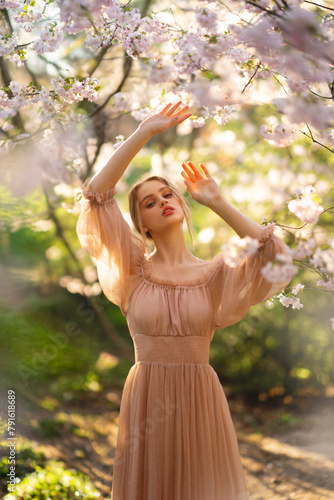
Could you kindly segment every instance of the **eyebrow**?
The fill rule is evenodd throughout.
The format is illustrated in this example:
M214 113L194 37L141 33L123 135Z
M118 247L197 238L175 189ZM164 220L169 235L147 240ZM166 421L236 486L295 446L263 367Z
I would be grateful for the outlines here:
M148 194L150 195L145 196L141 202L139 204L141 205L144 201L146 199L152 196L155 196L152 194ZM159 192L167 188L168 189L172 189L168 186L165 186L163 187L158 190Z

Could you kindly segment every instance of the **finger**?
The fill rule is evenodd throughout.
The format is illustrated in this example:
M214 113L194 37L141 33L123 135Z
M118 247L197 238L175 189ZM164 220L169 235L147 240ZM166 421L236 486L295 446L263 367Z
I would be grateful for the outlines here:
M181 123L191 116L193 114L191 113L187 113L187 114L180 116L176 117L175 121L177 125ZM175 116L174 114L174 116L173 119Z
M202 169L206 175L208 179L209 178L211 177L211 176L208 171L206 167L201 163L199 164Z
M193 171L197 179L202 179L203 177L203 176L191 161L188 161L187 163Z
M182 120L183 121L193 115L191 114L193 113L188 113L184 115L183 115L180 117Z
M196 176L194 174L186 164L187 163L182 163L182 166L187 174L189 178L192 182L196 182L197 180ZM186 178L184 174L184 172L182 172L183 177Z
M178 111L178 112L173 115L174 116L182 116L189 107L187 104L186 106L185 106Z
M194 198L195 193L193 187L191 186L193 186L189 181L185 180L184 183L187 191L192 198Z
M172 116L173 114L180 105L182 102L183 101L179 101L171 107L167 112L167 116Z
M164 110L161 110L159 114L163 115L164 114L165 114L172 105L173 104L169 103L162 109Z
M190 186L189 182L185 180L184 183L188 192L190 191Z

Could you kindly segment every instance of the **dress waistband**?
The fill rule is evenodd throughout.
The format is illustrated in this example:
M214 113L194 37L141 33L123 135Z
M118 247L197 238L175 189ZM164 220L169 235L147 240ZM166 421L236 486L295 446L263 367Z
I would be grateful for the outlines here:
M205 364L209 363L210 338L199 336L155 336L136 334L133 338L135 350L135 362L143 361L167 364L177 363L198 364Z

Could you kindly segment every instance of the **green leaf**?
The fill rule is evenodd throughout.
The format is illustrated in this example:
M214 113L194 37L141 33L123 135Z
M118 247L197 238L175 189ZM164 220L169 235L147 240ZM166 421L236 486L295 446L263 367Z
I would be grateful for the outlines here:
M219 79L219 76L212 71L210 70L203 70L202 73L203 76L211 81L216 80L214 79Z

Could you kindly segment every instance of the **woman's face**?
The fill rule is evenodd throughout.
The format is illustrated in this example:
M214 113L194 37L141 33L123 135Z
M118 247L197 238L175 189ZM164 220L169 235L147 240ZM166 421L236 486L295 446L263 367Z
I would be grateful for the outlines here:
M182 223L184 216L182 205L171 189L162 182L157 180L151 180L153 181L148 181L141 185L137 192L139 207L139 211L142 222L144 228L147 228L152 236L156 233L160 233L166 230L173 224L178 223Z

